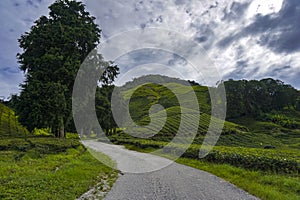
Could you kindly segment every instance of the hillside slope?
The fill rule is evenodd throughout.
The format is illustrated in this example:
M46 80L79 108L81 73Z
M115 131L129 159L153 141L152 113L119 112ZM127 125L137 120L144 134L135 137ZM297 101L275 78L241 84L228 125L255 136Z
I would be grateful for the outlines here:
M19 123L14 111L1 103L0 104L0 138L15 137L24 137L24 135L29 133L26 128L25 128Z
M121 88L122 94L125 100L129 101L129 112L134 122L141 127L137 128L134 123L125 125L130 128L136 132L136 135L149 133L150 139L162 141L170 141L177 133L180 123L183 119L187 118L185 126L187 128L194 126L197 122L187 119L191 117L186 110L194 108L183 107L176 96L184 95L188 95L194 92L196 94L201 114L197 134L194 143L202 143L210 123L212 119L209 112L211 108L208 87L198 85L188 86L180 82L176 79L168 78L168 83L163 85L145 82L151 78L159 79L159 76L148 76L136 79L137 83L143 83L143 85L134 87L134 83L130 83ZM234 118L225 122L222 134L217 145L226 146L238 146L262 148L274 147L279 148L300 148L300 112L292 108L287 108L283 110L274 110L270 113L263 113L258 116L247 116ZM165 125L159 130L165 111L159 110L149 115L150 108L155 104L159 104L164 107L167 115L167 119ZM184 105L192 105L191 99L187 98L182 98L185 100ZM147 126L150 122L153 126L151 131ZM282 119L285 123L278 122L277 118ZM145 79L144 83L141 79Z

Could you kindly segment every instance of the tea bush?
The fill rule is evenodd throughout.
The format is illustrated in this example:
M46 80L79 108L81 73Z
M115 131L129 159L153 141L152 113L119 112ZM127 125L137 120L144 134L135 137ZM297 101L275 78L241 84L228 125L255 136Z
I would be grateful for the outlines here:
M269 149L251 148L235 147L215 146L212 151L208 153L208 155L201 159L210 162L220 164L229 164L235 166L253 170L259 170L272 172L276 173L299 174L300 170L300 153L296 150L285 150ZM148 148L161 149L164 147L164 153L171 154L182 151L182 145L178 144L173 144L165 147L168 143L144 139L122 138L112 137L110 140L116 144L130 144L143 149ZM199 159L199 151L202 145L192 144L185 152L182 156L183 157L195 159Z

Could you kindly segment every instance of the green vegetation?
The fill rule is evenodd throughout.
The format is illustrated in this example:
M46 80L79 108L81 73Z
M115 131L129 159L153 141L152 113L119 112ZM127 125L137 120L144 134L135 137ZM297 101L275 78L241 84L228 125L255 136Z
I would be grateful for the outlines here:
M201 144L204 138L211 120L217 120L216 118L212 118L210 114L210 103L208 89L207 87L194 84L191 88L178 82L178 80L167 77L170 82L164 86L156 84L145 83L139 87L130 82L120 89L125 100L129 101L129 110L132 117L136 124L141 125L137 127L133 124L125 124L128 127L132 126L135 132L144 134L148 132L153 132L153 130L147 129L146 125L150 124L150 118L154 129L158 129L164 115L164 111L158 111L149 115L149 109L156 104L164 105L167 116L167 120L164 126L155 136L151 137L152 140L161 141L170 141L178 131L179 124L184 118L186 122L185 127L196 126L197 121L188 119L192 118L189 114L189 108L180 107L177 99L174 93L181 95L189 94L194 90L198 100L201 113L197 134L194 143ZM259 148L298 148L300 144L299 134L300 114L290 103L284 108L268 112L256 111L260 114L254 116L252 112L247 115L241 116L235 118L231 117L225 121L224 127L220 138L217 145L224 146L235 146ZM270 79L260 81L251 81L252 87L255 83L260 84L266 82L274 83L274 90L278 90L276 84L281 88L288 88L287 91L294 93L295 90L290 87L286 86L281 82ZM138 83L143 82L142 80L159 80L166 77L155 75L150 75L134 80ZM234 106L231 101L230 95L234 97L234 92L229 89L228 100L229 107ZM227 81L234 86L235 81ZM187 105L189 104L190 99L186 97ZM259 100L251 99L252 104ZM249 83L246 81L242 81L243 84ZM246 101L244 106L249 106ZM271 92L270 87L267 91ZM237 81L239 85L241 81ZM225 82L225 86L229 83Z
M222 164L230 164L234 166L241 167L246 169L259 170L267 172L280 173L287 174L298 175L300 171L300 152L296 150L287 149L285 150L268 149L254 148L232 147L220 146L215 146L212 151L208 153L208 155L201 159L211 163ZM183 145L179 144L172 144L167 147L168 142L155 141L151 140L143 139L126 138L120 139L122 138L115 136L110 137L110 139L117 144L128 144L133 145L139 148L144 149L151 148L160 149L164 148L161 153L172 154L176 155L176 152L179 152ZM199 152L202 146L197 144L192 144L182 156L188 158L199 159ZM205 151L205 147L203 150Z
M193 142L177 162L208 171L231 182L262 199L300 199L300 186L299 182L300 162L300 113L297 108L300 92L278 80L268 79L257 81L229 81L224 83L227 87L228 115L221 135L215 147L206 157L199 159L199 152L210 122L218 119L211 116L210 111L211 106L209 98L208 87L192 84L192 87L188 87L176 79L167 78L170 82L163 86L151 83L151 79L158 80L163 77L151 75L136 79L120 88L122 94L125 100L129 101L129 110L132 118L138 126L132 124L135 132L145 134L157 129L164 116L164 111L158 110L149 114L149 109L156 104L164 106L167 117L166 122L161 130L157 134L146 139L131 136L125 133L130 127L128 123L124 132L109 135L110 140L116 144L121 144L132 150L155 153L162 156L171 157L185 147L183 144L173 143L171 141L178 131L179 124L186 118L185 127L195 126L196 122L191 119L192 108L180 106L175 94L184 95L195 91L201 112L197 134ZM134 81L144 84L138 87L134 85ZM146 127L150 122L154 127ZM149 79L149 83L142 81ZM186 98L188 105L190 99ZM266 102L263 97L267 98Z
M186 165L209 172L215 175L228 181L263 200L274 200L272 199L281 200L287 200L285 199L294 200L300 200L300 177L293 177L282 175L266 173L261 171L246 170L246 169L236 167L226 164L216 164L197 160L193 159L183 158L179 158L176 162Z
M193 81L187 81L155 75L144 76L117 88L124 101L117 102L119 112L128 110L135 123L118 127L113 118L111 107L112 93L116 87L111 85L119 72L118 67L111 62L104 61L102 56L94 49L100 41L100 28L95 23L95 19L85 9L85 5L80 2L65 0L57 0L50 7L49 16L41 16L30 30L20 37L19 44L23 52L17 55L20 68L25 74L25 81L21 86L20 96L14 95L7 103L16 113L0 103L0 199L75 199L99 182L101 190L110 189L105 184L111 186L115 179L117 172L99 162L89 154L79 142L78 135L70 132L76 132L72 114L72 93L75 79L81 63L86 59L89 69L98 70L90 79L100 86L96 89L95 107L99 122L112 141L140 151L150 151L164 147L181 131L183 143L191 138L190 129L196 126L194 141L178 162L211 172L264 199L299 199L300 193L299 177L300 167L300 92L291 86L270 78L261 80L241 80L237 81L231 80L223 82L226 89L227 105L227 118L224 122L211 114L212 108L209 91L219 89L200 85ZM206 157L199 159L199 153L210 124L215 128L217 123L224 123L222 134L216 146ZM76 107L75 114L82 112L81 119L86 120L85 112L93 103L91 88L85 88L89 93L82 99L74 99L80 106ZM185 147L181 144L174 143L158 153L164 156L172 156ZM93 132L94 125L87 122L80 132L86 137L97 137L101 134ZM123 133L124 127L128 130L132 128L137 134L152 135L149 139L138 139ZM112 161L104 155L89 150L96 157L101 157L109 163ZM150 115L149 110L156 104L162 105L166 110L154 109ZM195 93L198 105L193 105L194 101L191 97ZM160 126L166 113L167 119L162 128ZM196 107L200 107L200 115L195 116ZM126 123L127 115L118 116ZM124 108L125 102L129 103L129 108ZM217 104L226 105L220 99ZM168 82L164 85L157 84L158 82ZM98 72L102 73L101 78L97 77ZM178 97L185 97L180 103ZM146 127L151 123L152 127Z
M82 146L78 140L74 139L39 138L28 138L27 140L21 139L0 139L0 199L74 199L80 196L98 183L106 184L111 187L117 176L117 171L114 170L101 163L97 160ZM99 154L102 158L106 155ZM110 189L102 185L102 188Z
M226 81L224 83L226 89L227 103L227 118L235 118L247 115L247 116L258 117L262 114L270 112L274 110L280 111L287 107L292 109L296 109L297 105L298 98L300 95L299 91L298 91L290 85L285 85L282 81L269 78L258 81L259 80L240 80L236 81L232 80Z
M72 133L66 133L66 139L58 139L46 129L36 129L30 134L24 127L20 125L13 111L9 108L0 103L1 128L0 135L0 199L74 199L80 196L96 185L101 192L107 192L117 178L117 171L114 170L101 163L90 154L81 144L78 139L78 134ZM104 159L113 164L110 158L100 153L96 153L98 158Z
M118 73L118 67L111 62L104 61L102 55L94 50L99 42L101 30L95 22L95 18L91 16L85 9L85 5L81 2L66 0L56 0L49 8L49 15L39 17L29 31L24 33L18 41L20 47L23 51L17 57L21 69L25 74L25 80L21 87L20 95L13 95L9 102L5 102L12 110L0 103L0 199L73 199L81 195L97 184L97 188L102 191L108 190L116 178L117 172L96 160L79 142L78 134L68 132L76 132L72 116L72 94L75 79L80 66L85 59L93 63L90 67L104 73L101 77L95 77L95 83L110 85ZM90 102L82 101L83 110ZM109 160L105 155L97 153L97 156ZM103 109L100 104L97 109Z
M185 123L187 123L182 125L186 128L198 126L198 140L200 141L207 132L211 120L219 121L217 118L212 118L210 114L210 109L211 109L209 96L207 87L198 85L191 86L187 86L176 82L177 80L173 82L167 83L163 86L158 84L148 83L126 90L123 88L128 88L129 83L120 89L125 101L129 101L129 111L132 118L136 124L141 125L137 127L133 124L125 124L125 127L130 127L132 126L135 132L144 134L148 132L153 132L153 130L146 129L142 126L148 125L151 118L152 129L159 129L165 111L167 115L167 120L163 128L151 139L163 141L168 141L172 139L177 132L181 121L184 119ZM225 122L223 134L227 134L242 133L247 131L247 127L229 122ZM193 120L194 107L182 107L182 105L188 106L193 105L192 101L189 97L193 95L194 92L198 101L201 114L198 121ZM161 104L165 109L149 115L149 109L156 104ZM162 78L159 76L151 75L140 78L146 80L150 77L153 79L157 79ZM176 95L181 96L184 102L179 102ZM166 78L171 82L172 78ZM199 127L197 124L194 123L199 123Z
M0 103L0 138L11 137L26 137L29 133L26 128L25 128L18 122L18 118L15 114L15 112L6 106L4 104Z
M85 10L85 5L81 2L66 0L58 0L49 6L49 16L41 16L35 23L28 32L27 32L18 39L19 45L23 52L17 55L20 68L25 74L26 81L21 85L21 92L19 96L15 95L11 98L10 104L16 111L20 121L30 132L36 128L49 128L52 133L57 137L65 138L65 131L75 132L75 128L72 115L72 94L75 80L78 70L85 59L88 60L91 70L97 70L103 72L102 77L88 77L92 80L95 79L95 83L110 84L115 78L118 73L118 67L110 62L104 61L102 56L95 49L100 39L100 33L101 31L95 21L95 17L90 16L90 13ZM81 107L85 108L89 102L81 101Z

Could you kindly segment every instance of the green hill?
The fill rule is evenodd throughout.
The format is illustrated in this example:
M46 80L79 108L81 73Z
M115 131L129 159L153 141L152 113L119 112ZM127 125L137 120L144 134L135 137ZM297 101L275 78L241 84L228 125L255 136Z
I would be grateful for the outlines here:
M160 141L171 141L177 132L182 119L188 119L182 121L188 122L183 127L188 128L195 125L195 120L188 120L191 116L188 110L194 108L184 107L180 104L176 95L181 96L187 96L194 92L196 94L201 114L197 134L194 143L198 144L202 143L208 128L209 123L215 119L210 116L211 105L208 87L199 85L187 86L182 80L174 79L168 77L167 82L164 86L150 82L150 80L158 80L165 77L156 75L150 75L136 79L132 82L127 83L125 86L120 88L122 94L125 100L129 101L129 112L134 122L141 126L138 128L132 123L132 128L136 135L149 133L150 139ZM263 148L300 148L300 112L289 106L282 109L274 110L267 112L262 112L258 115L239 116L234 118L226 119L222 134L217 144L221 146L237 146ZM153 112L149 116L149 109L156 104L161 104L165 109L165 111L159 110ZM163 128L159 130L165 112L167 116L167 120ZM185 102L182 103L185 105L192 105L192 99L187 98L183 98ZM143 83L142 86L135 86L134 81L136 85ZM147 127L150 122L154 126ZM158 134L154 135L158 129ZM127 124L130 129L131 125Z
M6 106L4 104L0 103L0 138L17 137L24 137L24 135L29 133L26 128L25 128L19 123L14 111Z

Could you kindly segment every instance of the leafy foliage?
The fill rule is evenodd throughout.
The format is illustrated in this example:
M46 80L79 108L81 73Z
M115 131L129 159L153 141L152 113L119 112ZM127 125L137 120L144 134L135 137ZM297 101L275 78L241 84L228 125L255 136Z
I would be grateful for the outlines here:
M40 17L31 28L30 32L26 32L19 40L20 47L23 49L23 53L17 55L20 65L20 69L24 71L26 75L25 83L21 85L22 89L20 97L16 98L14 104L21 121L30 131L36 128L50 128L56 137L65 137L65 130L74 131L71 109L72 104L71 97L74 83L77 72L81 64L89 54L96 47L99 42L101 29L94 23L95 18L90 16L89 12L85 11L85 6L80 2L65 0L57 0L49 7L50 11L48 17L44 16ZM117 74L118 68L110 62L105 62L100 54L96 55L92 54L90 60L98 65L94 67L102 68L104 73L100 81L107 83L114 79Z
M281 81L269 78L267 79L263 79L259 81L255 80L240 80L236 81L232 80L226 81L224 83L226 89L227 101L227 118L235 118L243 116L258 116L264 113L269 112L273 110L281 110L286 107L295 108L297 107L297 98L299 98L300 94L296 89L289 85L285 84Z
M278 114L274 115L269 118L271 118L270 120L274 123L279 125L283 127L290 128L297 128L297 124L295 120L289 118L281 114Z

